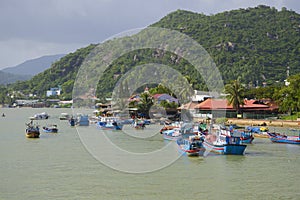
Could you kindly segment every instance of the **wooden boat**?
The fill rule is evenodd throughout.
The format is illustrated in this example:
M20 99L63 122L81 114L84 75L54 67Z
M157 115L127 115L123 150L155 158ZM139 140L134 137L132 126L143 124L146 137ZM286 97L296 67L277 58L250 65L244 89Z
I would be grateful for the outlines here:
M180 129L178 128L173 128L175 129L167 130L166 130L162 132L163 136L164 139L167 140L171 140L175 141L179 139L179 137L180 139L182 135Z
M290 136L284 135L277 133L268 133L269 135L270 140L275 143L279 143L294 144L300 144L300 133L299 136Z
M180 150L187 154L189 156L203 156L204 152L205 152L205 148L203 146L203 138L197 135L191 135L185 138L182 137L176 140L177 144Z
M242 134L238 132L234 132L231 136L223 135L218 131L217 132L215 136L211 134L207 136L206 137L203 143L203 145L205 148L207 153L212 152L217 154L236 155L244 155L245 150L247 146L248 145L242 144L241 135Z
M54 125L49 125L45 126L42 128L44 132L49 133L57 133L58 131L57 125L56 125L52 124Z
M40 133L38 125L34 125L32 120L31 122L26 124L26 128L25 133L27 138L39 138Z

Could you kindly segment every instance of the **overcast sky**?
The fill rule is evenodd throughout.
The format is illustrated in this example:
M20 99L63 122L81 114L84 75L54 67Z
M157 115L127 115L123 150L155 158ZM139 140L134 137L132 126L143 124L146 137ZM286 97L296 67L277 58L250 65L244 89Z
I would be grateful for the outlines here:
M262 4L280 9L284 7L300 13L300 0L0 0L0 69L17 65L27 60L40 57L44 55L49 55L74 52L78 48L84 47L92 43L99 43L111 36L131 29L145 27L157 21L169 13L178 9L183 9L206 14L213 14L227 10L242 8L253 7Z

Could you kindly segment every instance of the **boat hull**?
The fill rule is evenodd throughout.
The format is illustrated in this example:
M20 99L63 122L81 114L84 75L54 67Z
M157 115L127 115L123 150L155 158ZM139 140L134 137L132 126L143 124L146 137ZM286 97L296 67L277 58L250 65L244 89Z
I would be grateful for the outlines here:
M200 141L192 142L185 139L180 138L176 141L180 151L186 153L187 156L203 156L205 151L205 149L202 144L202 141Z
M242 137L241 139L242 143L249 144L251 144L254 139L254 137L252 136L248 136L250 137Z
M108 124L104 122L98 122L97 124L98 128L105 130L122 130L123 126L123 124L118 124L112 125L114 124Z
M52 129L44 129L42 130L46 133L57 133L58 131L58 129L54 128Z
M26 132L26 137L29 138L39 138L40 134L40 132L33 131L30 131Z
M215 145L204 140L203 145L207 151L212 152L217 154L234 155L244 155L245 150L247 146L248 145L238 144L229 144L219 145Z
M283 137L270 137L270 140L274 143L281 143L292 144L296 144L300 145L300 141L299 136L297 140L296 138L294 139L287 139Z

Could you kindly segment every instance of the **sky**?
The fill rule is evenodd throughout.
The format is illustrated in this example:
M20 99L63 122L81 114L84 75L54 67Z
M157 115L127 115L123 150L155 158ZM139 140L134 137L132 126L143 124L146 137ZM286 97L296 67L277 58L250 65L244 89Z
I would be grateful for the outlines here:
M277 8L279 11L283 7L300 13L300 0L0 0L0 69L14 66L28 60L40 57L46 55L51 55L63 53L67 54L92 43L97 44L114 35L133 29L146 27L162 18L171 12L179 9L202 13L209 15L225 11L242 8L254 7L258 5L266 5Z

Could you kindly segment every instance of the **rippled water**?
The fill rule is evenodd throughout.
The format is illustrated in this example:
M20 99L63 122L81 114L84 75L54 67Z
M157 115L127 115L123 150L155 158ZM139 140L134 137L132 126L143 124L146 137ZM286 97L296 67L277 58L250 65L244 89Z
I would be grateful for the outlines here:
M300 145L274 144L267 139L254 139L253 144L248 145L244 156L230 156L210 155L204 158L200 157L191 158L183 156L170 165L154 172L136 174L126 173L111 169L94 158L84 146L75 128L71 128L66 121L60 121L58 117L60 113L65 112L72 113L67 109L25 109L1 109L0 113L4 112L6 117L0 119L0 156L1 160L0 171L0 199L28 199L32 200L39 199L116 199L213 199L221 198L226 199L299 199L299 183L298 176L300 172ZM124 148L134 152L154 151L169 143L163 140L161 135L157 134L147 139L131 137L121 132L111 132L109 138L117 143L120 148ZM41 126L47 123L57 123L59 130L58 134L42 133L40 139L26 139L25 134L25 124L30 116L43 111L49 112L51 118L47 121L38 121ZM93 125L89 127L81 127L82 134L103 133ZM105 155L111 159L115 159L114 155ZM137 133L142 135L143 131Z

